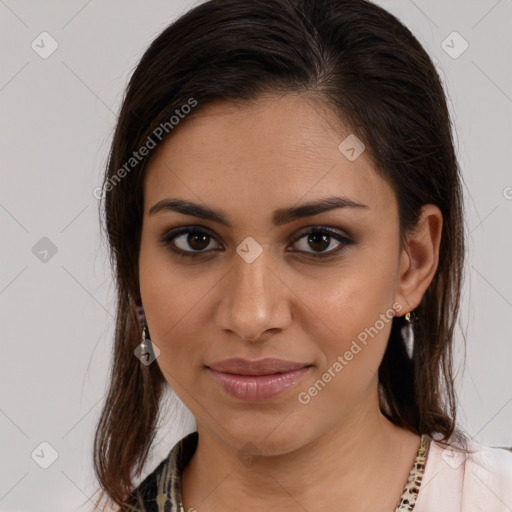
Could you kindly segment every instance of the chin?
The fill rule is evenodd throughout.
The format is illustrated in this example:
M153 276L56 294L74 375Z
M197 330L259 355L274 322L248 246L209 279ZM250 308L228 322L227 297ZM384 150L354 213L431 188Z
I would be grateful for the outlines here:
M273 415L265 418L260 415L256 417L252 415L246 415L238 421L234 420L223 423L223 429L216 429L218 435L224 440L225 444L237 451L246 452L250 455L275 456L286 454L298 449L307 444L314 438L314 434L305 430L303 423L291 418L295 415L293 413L288 416L284 414L277 418Z

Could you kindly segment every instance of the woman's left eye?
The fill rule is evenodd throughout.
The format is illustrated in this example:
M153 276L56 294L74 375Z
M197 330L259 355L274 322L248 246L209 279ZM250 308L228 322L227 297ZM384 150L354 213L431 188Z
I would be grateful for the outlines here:
M304 249L300 251L314 257L330 257L342 251L347 245L353 245L353 241L342 234L338 231L325 227L321 227L317 228L313 228L302 234L295 241L295 243L304 240L306 248L314 248L314 252L310 252ZM329 250L326 250L332 247L333 242L337 242L334 247Z
M215 251L222 247L219 243L216 247L210 247L212 240L216 242L216 238L209 231L204 228L194 227L184 227L169 231L158 241L169 247L174 254L180 257L199 257ZM297 251L305 253L314 258L326 258L334 255L340 252L347 246L355 244L352 240L343 235L340 231L325 227L314 227L303 233L294 239L293 245L301 245L297 243L302 241L303 247ZM308 247L314 250L312 252L308 251Z

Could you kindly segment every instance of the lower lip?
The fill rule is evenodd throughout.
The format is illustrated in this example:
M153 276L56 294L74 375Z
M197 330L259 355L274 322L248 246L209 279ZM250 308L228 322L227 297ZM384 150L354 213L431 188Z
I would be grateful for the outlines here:
M267 375L251 376L226 373L221 372L208 368L210 372L217 381L227 393L236 398L243 401L254 402L264 401L277 396L283 393L288 389L296 384L309 369L309 367L304 367L299 369L283 373Z

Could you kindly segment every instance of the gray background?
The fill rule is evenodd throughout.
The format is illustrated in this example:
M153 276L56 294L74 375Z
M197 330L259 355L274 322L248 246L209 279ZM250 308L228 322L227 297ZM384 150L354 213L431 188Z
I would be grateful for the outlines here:
M0 124L1 185L0 190L0 301L2 352L0 363L0 511L66 511L93 508L88 499L95 488L91 460L93 430L105 392L113 330L114 296L105 243L100 236L94 187L99 186L116 118L127 80L146 47L175 17L193 4L188 1L28 1L0 0ZM467 366L457 379L462 426L479 441L498 446L512 446L512 346L510 333L512 326L512 171L512 116L512 0L451 1L395 0L377 2L400 18L420 40L435 62L447 89L465 183L468 238L467 271L461 322L468 335ZM179 408L174 415L171 400L166 422L147 466L146 473L165 456L176 440L194 428L190 415ZM31 47L33 40L44 52L51 48L48 36L39 36L45 30L58 42L58 49L45 60ZM468 42L469 48L455 59L447 53L462 49L454 30ZM52 450L39 444L46 440L59 455L47 470L38 465L50 461ZM459 349L457 363L462 368L462 353Z

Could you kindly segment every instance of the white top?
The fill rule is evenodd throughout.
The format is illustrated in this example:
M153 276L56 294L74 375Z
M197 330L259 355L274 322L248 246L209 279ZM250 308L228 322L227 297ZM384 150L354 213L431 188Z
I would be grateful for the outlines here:
M445 448L433 441L431 441L423 476L414 512L512 512L512 452L504 449L491 448L470 440L468 448L475 452L465 454L451 448Z

